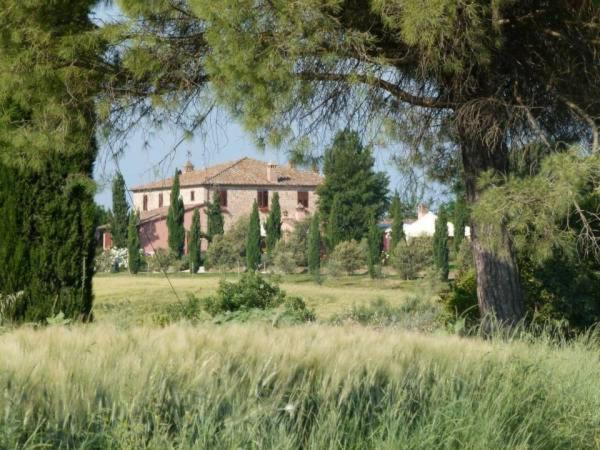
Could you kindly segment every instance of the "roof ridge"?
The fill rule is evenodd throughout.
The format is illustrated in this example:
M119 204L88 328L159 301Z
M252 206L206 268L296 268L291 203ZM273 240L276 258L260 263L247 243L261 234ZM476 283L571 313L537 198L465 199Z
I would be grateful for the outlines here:
M224 169L219 172L216 173L209 177L204 180L206 184L208 184L210 180L216 178L216 177L221 175L225 172L229 170L240 163L244 160L248 159L248 157L244 157L239 159L228 165Z

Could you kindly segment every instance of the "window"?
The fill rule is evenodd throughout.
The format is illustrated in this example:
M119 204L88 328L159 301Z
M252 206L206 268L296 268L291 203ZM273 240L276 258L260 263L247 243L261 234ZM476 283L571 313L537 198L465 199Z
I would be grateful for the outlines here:
M259 208L264 209L268 208L268 191L257 191L257 198L258 206Z
M159 193L158 202L158 206L159 208L163 206L163 193Z
M221 190L219 191L220 205L222 207L227 207L227 190Z
M297 203L305 208L309 208L309 193L305 191L299 191L297 194L297 199L298 197Z
M191 202L195 201L195 191L191 190L193 191L190 191L190 201L193 201Z
M148 209L148 197L147 195L143 195L143 211L147 211Z

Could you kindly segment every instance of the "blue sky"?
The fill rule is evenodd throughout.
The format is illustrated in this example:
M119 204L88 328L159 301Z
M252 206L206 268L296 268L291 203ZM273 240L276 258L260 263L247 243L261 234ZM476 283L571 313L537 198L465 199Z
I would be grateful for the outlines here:
M159 130L142 128L130 134L125 144L125 150L118 160L118 164L128 187L170 176L176 168L180 168L189 158L197 168L205 167L227 161L238 159L245 156L267 161L283 164L287 162L285 152L274 149L261 150L256 147L250 134L246 133L238 124L231 120L224 120L218 125L213 125L191 139L182 143L165 162L158 164L175 146L180 140L182 135L181 131L168 127ZM117 165L112 157L107 146L103 145L100 149L99 157L95 167L94 177L98 184L96 201L106 207L112 206L110 183L117 169ZM391 159L394 149L376 148L374 152L376 163L376 170L388 172L390 179L390 190L394 190L400 184L400 176ZM113 21L119 19L119 11L114 7L99 6L93 17L97 21Z

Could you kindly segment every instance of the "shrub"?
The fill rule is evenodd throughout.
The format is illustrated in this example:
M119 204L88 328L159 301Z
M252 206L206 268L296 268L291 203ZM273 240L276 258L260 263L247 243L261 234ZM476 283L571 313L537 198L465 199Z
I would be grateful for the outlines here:
M479 311L477 297L477 285L476 274L474 268L470 268L465 270L459 270L453 282L452 281L450 291L441 294L441 299L445 309L451 319L459 318L463 318L467 321L468 325L473 325L475 320L479 319Z
M330 273L334 276L342 272L348 274L352 274L365 265L366 261L366 253L365 249L366 245L362 245L353 240L340 242L335 248L329 257L328 266Z
M413 238L409 241L400 241L396 246L392 252L391 258L391 263L401 277L405 279L414 279L423 271L432 266L433 247L431 238L425 237Z
M237 221L224 235L215 235L209 245L205 255L205 266L207 269L228 270L237 269L245 266L245 257L246 239L248 231L249 221L249 216L244 216Z
M154 255L147 257L148 270L151 272L177 272L184 270L188 267L187 257L179 258L172 251L164 249L158 249Z
M297 268L296 259L294 258L294 254L288 243L283 240L279 240L276 245L272 253L272 262L277 272L286 274L293 273Z
M162 327L172 323L181 321L183 320L191 322L196 322L202 318L203 314L201 301L195 295L187 295L187 296L184 302L167 305L164 311L154 317L154 322Z
M117 272L128 268L128 252L127 248L113 248L104 251L98 255L95 260L95 272Z

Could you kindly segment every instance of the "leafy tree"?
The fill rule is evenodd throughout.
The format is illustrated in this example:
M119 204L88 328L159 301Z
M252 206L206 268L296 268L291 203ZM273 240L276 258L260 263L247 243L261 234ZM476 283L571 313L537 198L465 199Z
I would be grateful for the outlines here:
M342 272L348 274L352 274L364 266L366 261L366 255L363 246L354 240L340 242L329 255L328 265L329 273L335 276Z
M137 226L139 222L139 217L137 212L130 215L128 227L128 243L127 247L128 251L128 260L129 272L136 275L139 271L141 266L140 243Z
M371 278L376 278L377 274L377 267L380 261L381 251L381 233L377 225L377 221L374 215L370 218L367 239L368 243L367 262L369 274Z
M115 175L112 184L112 209L111 232L114 246L117 248L123 248L127 247L129 218L129 206L126 197L126 190L124 178L120 172Z
M71 2L21 1L2 1L0 20L0 49L0 153L0 207L4 223L0 243L2 259L0 293L23 292L11 319L18 321L44 321L62 311L67 318L92 320L92 278L94 270L96 211L93 199L95 188L92 173L96 150L95 107L103 75L99 70L106 47L89 17L95 1L77 0Z
M266 233L266 242L267 250L270 254L281 237L281 211L278 192L275 192L272 198L272 204L270 212L265 225Z
M214 191L213 198L212 202L209 202L206 213L207 213L207 237L210 241L217 235L224 235L224 221L221 209L220 202L220 196L218 191Z
M326 228L327 230L327 235L326 239L329 250L331 251L341 242L347 239L347 235L344 231L344 225L347 223L346 220L347 207L345 209L340 196L335 196L330 210Z
M309 272L314 276L318 276L320 272L320 255L321 247L320 224L319 212L315 212L311 219L308 234L308 242L307 240L308 248L308 264Z
M405 235L403 227L404 223L404 218L403 214L402 205L398 194L396 194L392 201L393 208L390 208L392 220L391 245L391 249L395 248L397 244L405 239Z
M257 203L255 199L250 217L246 246L246 267L248 271L255 271L258 267L261 261L260 240L260 221Z
M179 258L183 255L185 242L184 216L185 212L183 200L180 195L180 190L179 171L176 169L170 195L170 204L167 217L168 237L168 241L169 249Z
M191 227L189 233L188 248L190 269L191 273L196 273L200 267L201 261L201 247L200 249L201 241L200 242L201 237L200 214L198 209L196 208L193 213Z
M434 265L439 272L440 276L443 281L447 280L449 271L449 256L448 241L447 216L445 208L443 206L439 209L437 219L435 225L435 230L433 238L433 253Z
M360 240L367 234L369 223L369 215L365 211L374 211L377 218L381 218L389 205L387 185L389 181L387 175L382 172L374 172L374 160L371 150L362 144L359 134L355 131L344 130L337 133L331 145L325 150L323 169L325 180L317 189L319 197L319 208L322 214L322 218L328 221L332 215L335 200L339 202L337 216L333 217L336 221L334 227L340 238L335 238L335 245L342 240Z

